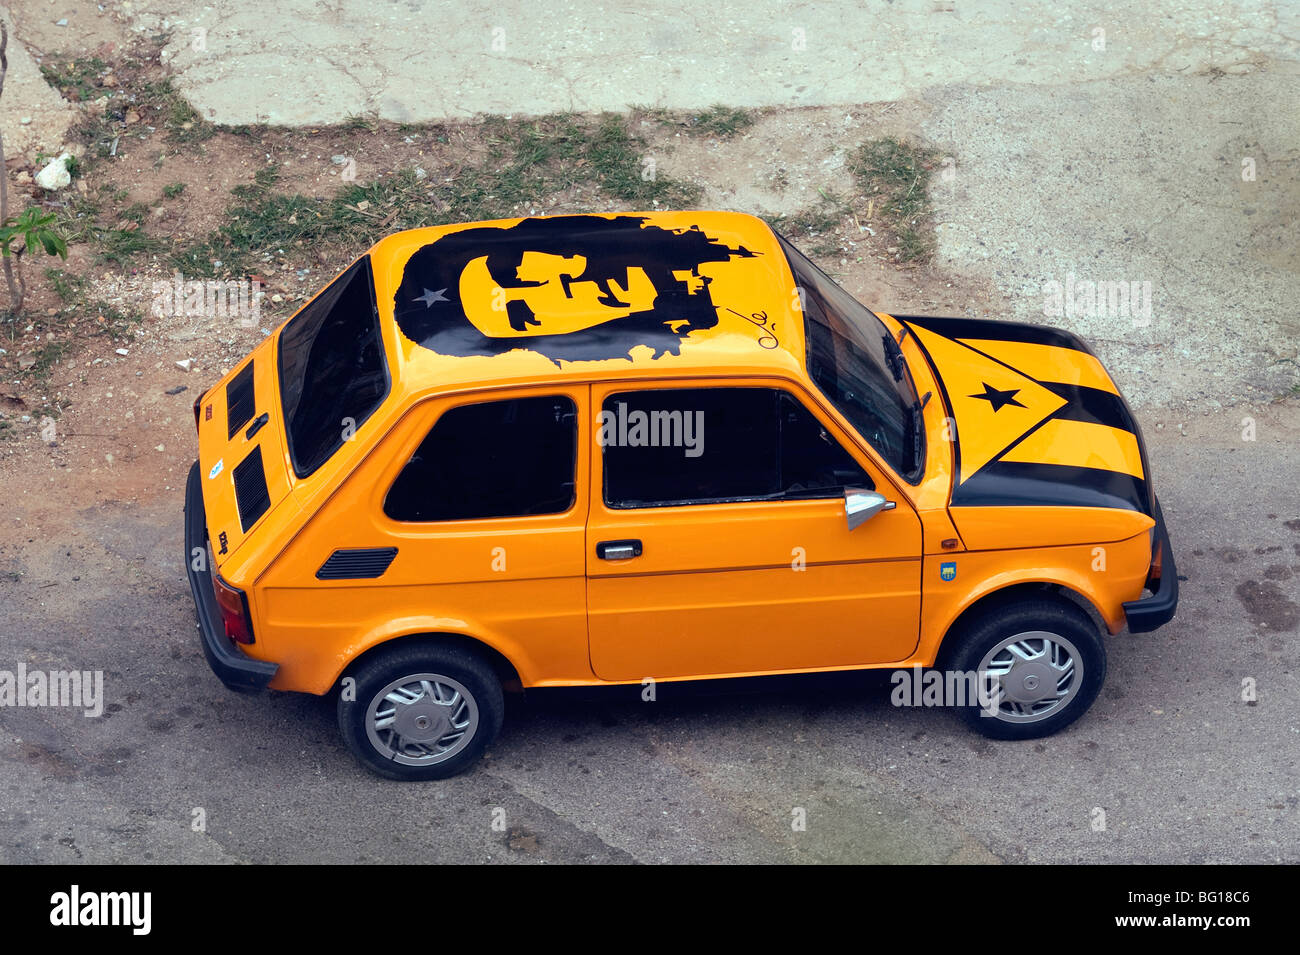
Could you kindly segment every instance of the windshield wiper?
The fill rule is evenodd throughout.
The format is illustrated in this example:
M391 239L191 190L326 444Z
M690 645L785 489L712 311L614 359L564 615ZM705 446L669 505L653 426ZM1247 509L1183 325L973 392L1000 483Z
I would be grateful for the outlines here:
M913 473L919 472L924 463L924 457L925 443L923 439L924 430L923 409L932 395L932 391L927 393L917 401L912 402L910 407L912 427L912 447Z
M900 347L891 334L886 333L882 338L892 375L895 381L902 381L906 362Z

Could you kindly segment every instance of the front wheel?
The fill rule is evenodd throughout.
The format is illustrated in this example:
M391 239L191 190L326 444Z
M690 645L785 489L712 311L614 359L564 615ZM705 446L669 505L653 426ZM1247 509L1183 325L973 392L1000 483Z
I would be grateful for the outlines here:
M503 721L504 703L501 685L490 667L473 654L457 647L424 646L385 650L359 663L350 674L352 685L345 680L339 691L338 720L344 741L356 759L368 769L386 778L411 781L448 778L471 767L495 738Z
M1043 737L1059 731L1083 715L1094 702L1104 681L1107 663L1104 644L1093 622L1079 609L1048 601L1030 601L1007 607L972 622L959 636L955 649L948 657L948 668L964 673L974 673L983 690L980 701L962 708L962 715L971 727L992 738L1014 740Z

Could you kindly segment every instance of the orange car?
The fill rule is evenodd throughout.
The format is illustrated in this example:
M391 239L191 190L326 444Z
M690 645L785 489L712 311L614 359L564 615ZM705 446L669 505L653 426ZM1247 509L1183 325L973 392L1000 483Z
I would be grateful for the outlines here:
M975 675L980 696L953 701L979 730L1001 739L1044 736L1081 717L1100 691L1107 663L1100 631L1151 631L1174 616L1178 579L1138 428L1112 379L1078 338L1060 330L1008 322L881 315L862 306L758 218L729 212L657 212L527 218L414 230L380 240L195 404L200 450L186 489L186 555L206 658L227 686L337 694L341 735L363 765L393 779L437 779L465 769L485 751L502 724L504 690L879 668L897 671L900 690L931 675Z

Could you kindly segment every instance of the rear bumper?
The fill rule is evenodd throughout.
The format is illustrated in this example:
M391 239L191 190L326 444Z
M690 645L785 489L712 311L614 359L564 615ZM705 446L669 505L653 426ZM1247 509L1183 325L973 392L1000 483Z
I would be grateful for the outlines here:
M227 636L216 601L206 547L207 532L199 466L196 461L190 471L186 486L185 507L185 563L196 612L203 651L211 669L228 688L239 692L263 689L278 672L278 664L253 659L243 654ZM203 556L197 560L196 549Z
M1178 574L1167 528L1158 499L1155 503L1155 542L1160 558L1160 575L1157 581L1147 581L1153 592L1152 596L1124 603L1123 607L1130 632L1141 633L1153 631L1171 620L1175 614L1179 597Z

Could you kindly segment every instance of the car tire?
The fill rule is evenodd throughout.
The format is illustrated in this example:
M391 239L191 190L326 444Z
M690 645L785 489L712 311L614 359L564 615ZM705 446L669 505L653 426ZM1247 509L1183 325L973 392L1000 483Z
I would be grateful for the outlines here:
M339 684L337 713L341 734L350 751L364 767L384 777L405 782L448 778L471 768L495 738L504 719L503 687L490 666L482 658L460 647L421 645L382 650L358 663Z
M1082 716L1094 702L1104 682L1107 665L1105 647L1099 631L1087 614L1077 607L1053 601L1038 600L1017 603L980 616L963 627L951 652L944 655L943 669L969 673L990 673L989 686L997 685L1000 701L993 708L991 694L980 702L960 707L962 718L979 733L995 739L1016 740L1039 738L1058 732ZM1054 679L1058 683L1054 696L1048 688ZM1037 694L1044 694L1044 698L1034 701Z

